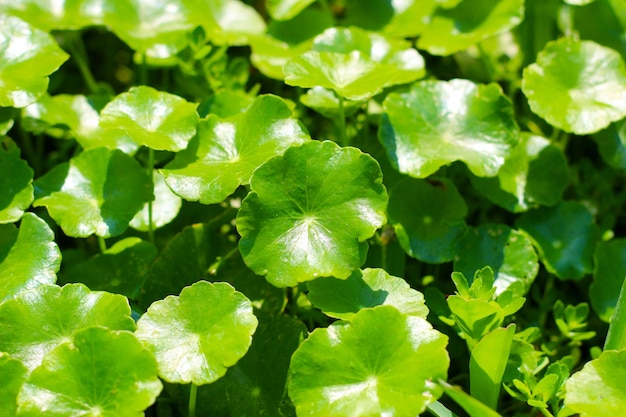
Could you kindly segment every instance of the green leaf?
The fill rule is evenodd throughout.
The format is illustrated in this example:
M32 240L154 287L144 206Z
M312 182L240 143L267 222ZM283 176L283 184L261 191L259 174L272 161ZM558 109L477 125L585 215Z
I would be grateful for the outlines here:
M264 95L256 98L251 107L244 113L237 114L225 119L210 115L200 122L197 135L186 150L178 153L174 160L161 170L169 186L173 191L187 200L209 204L221 202L236 190L239 185L248 184L254 170L272 157L283 153L289 146L303 143L310 138L304 128L293 116L292 110L285 101L278 97L270 95Z
M77 332L73 337L71 342L64 343L47 354L42 365L33 372L18 396L18 415L26 417L38 417L42 415L53 417L79 416L122 417L138 417L144 415L143 411L153 403L163 388L157 376L157 367L154 359L135 337L132 333L125 331L113 331L100 327L92 327Z
M16 109L7 107L0 107L0 135L6 135L11 129L14 125L14 120L17 115Z
M145 171L135 159L118 150L111 150L104 148L96 148L83 152L66 163L59 164L46 174L35 181L35 207L45 206L53 219L58 223L67 235L75 237L86 237L95 234L102 237L108 237L121 234L135 215L145 203L153 199L152 184Z
M217 92L199 105L197 111L201 118L204 118L210 114L214 114L214 115L224 119L237 114L242 113L248 110L254 101L255 97L241 90L224 89Z
M386 37L385 36L355 28L329 28L315 38L311 50L287 62L284 67L285 83L301 87L313 87L318 86L331 89L341 96L353 100L367 99L380 92L386 87L410 82L424 76L424 60L415 49L410 48L410 44L404 41Z
M152 244L135 237L130 237L117 242L103 253L94 256L82 262L71 265L60 275L60 282L74 282L83 283L93 290L100 290L123 295L131 299L137 300L145 276L157 255L157 248Z
M26 380L27 370L25 366L18 360L13 358L6 353L0 352L0 379L3 383L0 387L0 404L2 404L2 409L0 409L0 417L15 417L17 408L17 396L22 386Z
M42 358L55 347L67 341L77 330L93 326L104 326L114 330L134 330L135 324L130 316L131 312L128 301L125 297L104 292L92 292L82 284L68 284L63 287L44 285L21 293L0 305L0 351L4 351L21 360L30 372L41 364Z
M449 55L467 48L494 35L505 32L518 25L524 17L524 0L464 0L450 8L439 8L418 40L417 45L419 49L423 49L434 55Z
M612 122L620 120L626 116L626 105L623 100L626 90L626 65L620 55L615 51L590 41L578 41L566 37L547 44L537 57L537 61L523 70L522 89L528 100L531 110L557 128L580 135L594 133L606 127Z
M388 199L379 165L373 158L352 147L341 148L333 142L322 142L313 141L288 149L283 155L270 160L256 170L251 180L251 191L243 201L237 217L237 229L241 237L239 247L245 262L256 274L265 275L268 282L280 287L290 286L321 276L347 277L364 263L368 246L366 242L385 221L384 213Z
M383 32L390 36L401 38L411 38L421 34L428 24L437 7L437 0L411 0L398 2L393 0L370 0L366 2L355 0L346 0L345 24L357 26L370 30Z
M45 222L32 213L26 213L22 218L19 230L13 224L0 225L0 302L4 301L24 290L34 288L46 284L53 284L56 280L56 272L60 269L61 255L58 247L54 240L54 234Z
M594 250L596 237L596 230L591 213L581 202L565 201L554 207L541 208L529 211L520 216L516 222L516 226L525 231L533 240L543 263L548 271L565 280L574 280L582 278L585 274L591 272L593 267L592 258Z
M603 352L598 358L586 363L581 371L574 373L566 382L565 405L575 413L579 413L581 417L596 417L612 415L620 415L626 406L626 389L623 383L623 376L626 371L626 350Z
M6 137L0 144L0 191L0 223L10 223L18 221L23 215L25 210L30 206L34 198L34 190L32 184L34 173L26 161L20 158L20 149L14 142Z
M605 341L604 350L620 350L626 348L626 293L626 279L624 279L621 286L615 307L615 309L611 317L610 324Z
M502 167L495 178L486 178L472 177L472 184L488 199L498 205L512 212L521 212L540 205L556 205L560 200L569 182L569 172L565 155L561 149L553 145L545 138L524 132L520 136L520 141Z
M606 128L596 133L593 137L598 147L600 153L605 162L612 167L619 169L626 170L626 120L621 121L610 125Z
M466 393L460 388L449 384L440 379L439 384L443 389L446 395L450 397L468 413L470 417L501 417L501 415L472 396Z
M413 84L407 92L389 94L383 103L384 112L379 131L379 137L393 166L401 172L414 177L423 178L435 172L441 167L457 160L465 162L472 173L480 177L496 175L518 142L519 130L515 122L512 104L497 84L479 85L467 80L456 79L449 81L424 81Z
M598 242L595 248L593 263L594 267L593 272L593 281L589 288L589 296L592 306L600 319L606 322L610 322L626 275L626 239L621 238L606 242Z
M395 184L390 193L388 212L389 221L393 226L400 245L411 256L426 262L439 263L451 260L454 256L456 243L463 234L466 227L464 219L467 213L467 207L463 199L452 182L445 179L434 179L424 180L405 178Z
M46 90L48 86L48 76L59 68L62 63L68 59L68 55L60 49L52 37L47 33L33 27L16 17L0 14L0 106L24 107L36 101Z
M372 269L368 268L364 270L357 270L351 276L344 280L328 277L318 278L307 283L311 303L330 317L346 320L351 320L356 313L365 308L372 308L379 305L391 305L397 308L403 314L415 316L425 319L428 314L428 309L425 304L423 295L410 287L404 279L392 276L382 269Z
M362 417L388 415L413 416L420 414L441 395L442 389L431 381L446 377L450 359L446 351L447 337L432 328L430 324L422 318L404 315L393 306L379 306L372 309L365 309L356 314L349 323L338 322L328 327L315 329L293 354L290 369L289 396L295 404L298 416L358 416Z
M334 91L321 87L314 87L309 89L306 94L300 96L300 102L310 108L330 119L335 119L340 116L339 109L340 104L338 97L332 92ZM344 115L348 117L355 113L364 103L364 101L345 100L343 104L344 110Z
M466 277L472 277L475 271L487 265L494 271L496 292L499 294L508 289L519 295L523 295L527 293L539 270L538 257L528 236L520 231L501 225L486 223L474 228L469 228L465 234L458 242L455 254L454 265L454 270L462 272Z
M253 7L238 0L222 0L218 1L212 0L202 0L206 5L206 9L210 13L195 13L192 18L202 25L207 33L208 38L215 44L220 45L230 45L235 46L248 45L251 38L262 34L265 30L266 26L262 16Z
M68 29L73 30L80 29L89 26L102 24L102 12L103 0L75 0L65 1L62 7L54 7L57 5L49 0L22 0L17 2L10 0L0 0L0 10L20 18L39 29L48 32L54 30L64 30Z
M159 91L147 86L131 87L128 92L120 94L105 106L101 111L100 126L123 129L136 143L158 150L179 151L187 147L188 142L195 135L198 118L196 111L197 104L188 102L179 96Z
M161 227L169 223L176 218L182 205L182 200L178 195L174 194L167 185L163 176L159 171L153 171L154 197L152 204L152 216L151 218L152 226L150 224L150 220L148 202L142 208L133 218L130 222L130 226L137 230L146 232L152 227L153 230Z
M271 17L276 20L289 20L293 18L316 0L266 0L267 6L267 10Z
M252 307L249 300L227 283L212 283L200 281L182 290L179 296L169 296L163 300L153 303L148 310L138 321L136 334L150 349L155 356L159 367L159 375L168 382L181 383L192 383L196 385L211 383L224 375L227 369L241 359L250 347L252 335L256 329L258 322L252 311Z

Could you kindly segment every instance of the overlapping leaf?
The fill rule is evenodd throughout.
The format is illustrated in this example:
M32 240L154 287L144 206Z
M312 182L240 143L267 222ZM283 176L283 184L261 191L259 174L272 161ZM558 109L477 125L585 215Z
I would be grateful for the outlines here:
M287 20L291 19L297 15L316 0L267 0L267 9L271 17L277 20Z
M0 302L18 294L21 290L35 288L44 284L53 284L56 280L56 273L59 269L61 261L61 255L58 247L54 240L54 234L45 222L32 213L26 213L22 218L19 230L13 224L0 225Z
M257 98L247 111L224 119L211 115L200 122L197 135L186 150L179 152L174 160L161 170L170 188L179 195L188 200L209 204L220 202L234 192L239 185L249 183L253 171L270 158L283 153L289 146L303 143L309 138L301 124L293 117L291 108L280 98L270 95L265 95Z
M20 149L10 139L6 138L0 142L0 191L0 224L18 221L32 202L34 198L34 190L32 184L34 172L29 166L28 163L20 158Z
M103 23L103 17L102 10L105 4L104 0L66 0L62 3L62 7L54 7L60 4L56 3L52 0L23 0L19 1L7 0L0 0L0 10L20 18L34 26L44 31L61 30L69 29L74 30L93 25L99 25Z
M195 14L191 17L198 23L201 24L207 33L209 38L214 44L223 45L246 45L250 43L250 39L263 33L266 28L265 22L260 14L251 6L239 0L203 0L208 13L201 13Z
M154 195L155 197L152 203L152 227L150 223L149 208L147 202L142 208L133 218L130 223L130 226L141 231L148 231L151 227L155 229L159 228L171 222L178 214L182 205L182 200L178 195L174 194L167 185L163 176L158 170L153 172Z
M615 168L626 170L626 120L625 120L612 124L594 135L594 138L597 144L600 153L606 163Z
M273 158L256 170L251 180L251 192L243 201L237 217L237 228L241 236L239 248L247 265L258 274L265 275L269 282L279 287L292 286L319 276L332 276L345 279L364 262L367 249L366 241L385 221L384 213L387 202L387 194L382 182L382 174L379 166L374 159L354 148L342 148L331 142L312 141L300 146L288 149L283 156Z
M339 322L328 327L315 329L293 355L290 368L289 396L295 404L298 415L317 416L357 416L365 417L387 415L414 416L423 412L428 404L436 400L442 393L441 388L429 381L440 378L446 379L449 358L446 351L447 337L432 328L430 324L422 318L403 315L393 306L379 306L372 309L365 309L354 316L350 323Z
M46 206L51 216L61 227L68 236L85 237L95 234L102 237L114 236L123 232L143 204L153 199L152 184L145 171L135 159L118 150L111 151L105 148L96 148L84 152L73 158L67 163L59 164L35 182L35 199L34 206Z
M48 76L56 70L68 58L67 54L60 49L52 37L47 33L35 28L18 18L4 14L0 14L0 106L24 107L33 102L45 92L48 86Z
M0 404L2 404L0 411L0 417L15 417L17 408L17 398L20 388L26 380L27 370L25 366L18 360L10 356L6 353L0 352L0 379L3 383L0 387Z
M519 130L515 122L512 104L503 94L498 84L478 85L466 80L456 79L448 82L440 81L425 81L416 83L405 93L390 93L382 104L385 110L379 131L379 137L392 163L400 172L419 178L423 178L435 172L442 166L458 160L465 162L472 173L478 176L495 176L518 142Z
M592 307L601 319L606 322L610 322L615 309L622 286L626 276L626 239L616 239L608 242L601 242L596 245L593 262L594 267L593 274L593 281L589 289L589 295Z
M386 0L371 0L367 2L356 0L346 0L345 25L356 26L369 30L383 32L391 36L402 38L414 37L422 33L430 21L432 16L437 8L437 0L408 0L404 1Z

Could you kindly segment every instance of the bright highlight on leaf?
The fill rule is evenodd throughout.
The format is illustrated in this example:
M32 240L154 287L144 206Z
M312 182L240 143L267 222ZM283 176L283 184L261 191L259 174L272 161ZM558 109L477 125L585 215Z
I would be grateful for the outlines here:
M7 138L3 141L0 141L0 191L0 224L18 221L32 202L34 197L34 193L32 183L34 174L27 162L20 158L20 149L16 146L14 142Z
M442 394L442 389L432 381L446 378L449 360L446 350L447 337L432 328L430 324L422 318L404 315L393 306L379 306L372 309L364 309L353 317L350 323L338 322L328 327L315 329L293 355L290 368L289 396L293 400L298 416L323 417L329 416L342 417L358 416L363 417L385 416L412 417L424 412L425 408Z
M626 116L626 65L618 52L590 41L580 41L564 38L547 44L537 57L537 61L526 68L523 73L522 90L528 99L531 110L557 128L580 135L593 133L605 128L612 122L620 120Z
M136 334L149 348L156 358L159 368L159 375L168 382L201 385L211 383L224 375L227 369L244 356L250 346L252 335L256 329L258 322L253 313L250 301L229 284L200 281L182 290L179 296L169 296L152 304L148 310L138 321Z
M495 176L518 142L519 130L515 121L512 104L497 84L479 85L467 80L456 79L449 81L424 81L413 84L407 92L389 94L383 103L384 113L379 130L379 137L392 163L400 172L422 179L437 171L440 167L458 160L465 162L472 173L480 177Z
M278 287L290 286L322 276L346 278L364 262L368 246L365 240L372 236L377 228L385 224L385 209L388 200L379 165L374 159L355 148L341 148L333 142L322 142L313 141L288 149L284 155L270 160L255 171L251 181L251 192L243 201L237 217L237 229L241 236L239 247L245 262L256 274L265 275L269 282Z
M178 195L174 194L167 185L163 176L159 171L153 171L154 194L155 198L152 204L152 226L155 230L169 223L176 218L182 205L182 200ZM150 220L148 204L147 202L138 213L133 218L130 223L130 226L141 231L148 231L150 228Z

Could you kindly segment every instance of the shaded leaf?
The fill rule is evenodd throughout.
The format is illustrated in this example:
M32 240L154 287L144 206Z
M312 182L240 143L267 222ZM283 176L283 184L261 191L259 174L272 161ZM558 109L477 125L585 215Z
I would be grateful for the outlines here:
M26 161L20 158L20 150L11 139L5 138L0 144L0 191L0 223L10 223L18 221L23 215L25 210L29 207L34 198L34 190L32 184L34 173Z
M596 133L593 137L598 146L599 152L606 163L611 166L618 169L626 170L626 119L612 124L606 128Z
M478 400L463 391L460 387L453 386L440 379L439 383L442 387L445 393L464 409L468 413L470 417L501 417L501 415Z
M595 248L593 263L594 267L593 272L593 281L590 286L589 291L589 295L592 307L601 319L606 322L610 322L626 275L626 239L617 239L607 242L598 242Z
M313 87L307 91L307 93L300 96L300 102L306 106L312 109L326 117L332 119L339 117L339 107L340 105L338 97L332 92L334 91L321 87ZM363 105L364 101L343 100L344 112L345 117L349 117L353 114Z

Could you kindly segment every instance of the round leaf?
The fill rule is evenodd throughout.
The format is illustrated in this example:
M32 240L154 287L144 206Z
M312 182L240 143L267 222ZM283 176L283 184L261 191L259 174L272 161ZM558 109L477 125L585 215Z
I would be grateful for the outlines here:
M312 50L288 61L284 66L285 80L286 84L304 87L313 87L318 86L331 89L341 96L353 100L366 99L382 91L384 87L411 82L421 77L425 74L423 57L405 41L386 38L382 35L355 28L329 28L314 39Z
M407 178L396 183L390 193L388 213L389 221L394 227L398 241L407 254L411 256L426 262L439 263L452 260L455 252L455 246L457 241L465 231L466 225L463 219L467 213L467 207L463 199L452 182L444 179L435 179L423 180Z
M206 9L211 13L196 13L194 17L204 28L207 33L207 37L215 44L220 45L246 45L250 43L250 38L260 35L265 31L266 26L262 16L253 7L238 0L203 0L206 4Z
M404 315L392 306L380 306L373 309L364 309L354 316L350 323L339 322L326 329L321 328L315 329L293 355L290 367L289 395L296 407L298 416L358 416L363 417L387 415L402 417L415 416L423 412L428 404L433 403L441 394L443 390L431 380L446 379L449 359L446 349L447 337L432 328L430 324L422 318Z
M67 163L59 164L35 182L35 199L34 206L46 206L51 216L61 227L67 235L75 237L86 237L95 234L102 237L108 237L121 234L127 227L129 223L142 206L153 198L151 182L145 171L135 159L118 150L111 151L105 148L96 148L81 153Z
M171 222L178 214L182 205L182 200L178 195L174 194L166 184L165 179L161 173L157 171L153 171L153 179L155 200L152 203L152 228L157 229ZM146 203L130 222L130 226L137 230L147 232L150 228L150 220L148 203Z
M442 166L458 160L464 161L476 176L495 176L518 142L519 130L515 122L512 104L503 94L498 84L478 85L466 80L456 79L448 82L440 81L427 81L415 83L407 93L390 93L383 103L385 113L381 122L379 137L393 165L401 172L419 178L423 178L433 173Z
M20 150L10 139L6 139L0 142L0 191L0 223L10 223L18 221L24 215L24 210L28 208L32 202L34 197L34 190L32 184L34 172L25 161L20 158Z
M283 153L289 146L305 142L309 137L302 126L293 116L291 108L279 97L268 95L258 97L247 111L224 119L211 115L200 122L197 135L186 150L178 153L174 160L161 170L170 188L187 200L209 204L221 202L236 190L239 185L249 183L251 175L256 168L272 157Z
M164 92L160 92L151 87L145 86L131 87L128 92L120 94L105 106L101 111L100 126L105 127L118 128L122 129L137 143L156 150L180 151L186 147L189 141L195 135L198 118L195 103L190 103L178 96Z
M60 344L68 341L74 332L80 329L96 325L100 325L117 330L134 330L135 324L131 317L130 305L125 297L104 292L90 292L88 288L81 284L70 284L62 287L46 285L24 292L0 305L0 351L7 352L24 363L30 371L39 366L45 354Z
M32 213L26 213L22 218L19 230L13 224L0 225L0 302L5 300L17 294L23 290L37 287L44 284L53 284L56 280L56 272L60 269L61 255L58 247L54 240L54 234L45 222Z
M520 212L541 204L546 205L554 205L559 202L569 182L569 172L565 155L561 149L551 144L547 139L524 132L520 137L520 142L513 150L511 155L506 161L498 173L497 178L472 178L472 183L487 199L512 212Z
M332 90L320 87L314 87L309 89L306 94L300 96L300 102L306 106L312 109L326 117L332 119L338 118L340 114L339 109L340 105L338 97L334 94ZM345 100L343 104L345 117L349 117L353 114L363 105L364 101Z
M606 127L612 122L622 119L626 116L626 65L618 52L590 41L579 41L568 38L562 39L548 43L538 55L536 63L530 65L523 71L522 89L528 100L531 110L554 126L565 131L582 135L596 132Z
M592 306L600 318L607 323L611 321L626 274L626 239L617 239L607 242L599 242L596 246L594 256L594 262L593 281L589 289L589 295Z
M0 14L0 106L24 107L33 102L46 91L48 84L48 75L55 71L69 56L61 50L49 34L33 27L16 17Z
M245 262L256 274L265 275L269 282L278 287L292 286L319 276L334 276L338 278L346 278L364 263L368 245L365 241L386 221L384 213L387 202L387 194L382 182L382 174L378 163L371 157L354 148L341 148L333 142L322 142L312 141L300 146L288 149L283 156L273 158L256 170L251 181L251 192L243 201L237 217L236 225L241 237L239 247Z
M22 0L18 1L6 0L0 0L0 9L20 18L34 26L44 31L72 29L80 29L87 26L102 24L102 15L101 11L104 3L103 0L65 0L60 8L59 4L49 0Z
M76 332L71 341L62 344L47 354L42 365L33 372L18 396L18 415L25 417L38 417L44 415L52 417L83 416L116 417L138 417L144 415L143 411L153 403L163 388L157 376L157 367L153 357L140 343L132 333L124 331L113 331L100 327L92 327Z
M364 308L371 308L381 305L391 305L397 308L401 313L426 319L429 310L424 303L424 298L421 293L411 288L404 279L392 276L382 269L369 269L358 270L345 280L328 277L318 278L307 283L309 299L314 306L320 309L326 314L331 317L347 320L351 320L354 315Z
M548 271L565 280L579 279L592 270L592 257L594 250L596 235L596 231L592 216L588 209L580 202L563 202L554 207L546 207L528 211L518 218L516 225L529 234L534 241L543 263Z
M19 360L12 358L6 353L0 352L0 381L2 381L2 385L0 385L0 404L2 404L2 408L0 408L0 417L15 417L17 408L17 396L24 382L26 381L27 369Z
M252 336L258 323L249 300L227 283L212 283L201 281L183 289L179 296L170 296L151 305L147 312L138 321L136 334L139 339L146 343L155 356L159 367L159 375L166 381L176 383L192 383L198 385L210 383L222 377L228 368L241 359L250 347Z
M449 55L467 48L489 37L506 31L518 25L524 19L524 0L464 0L450 8L439 8L418 40L417 47L423 49L434 55Z

